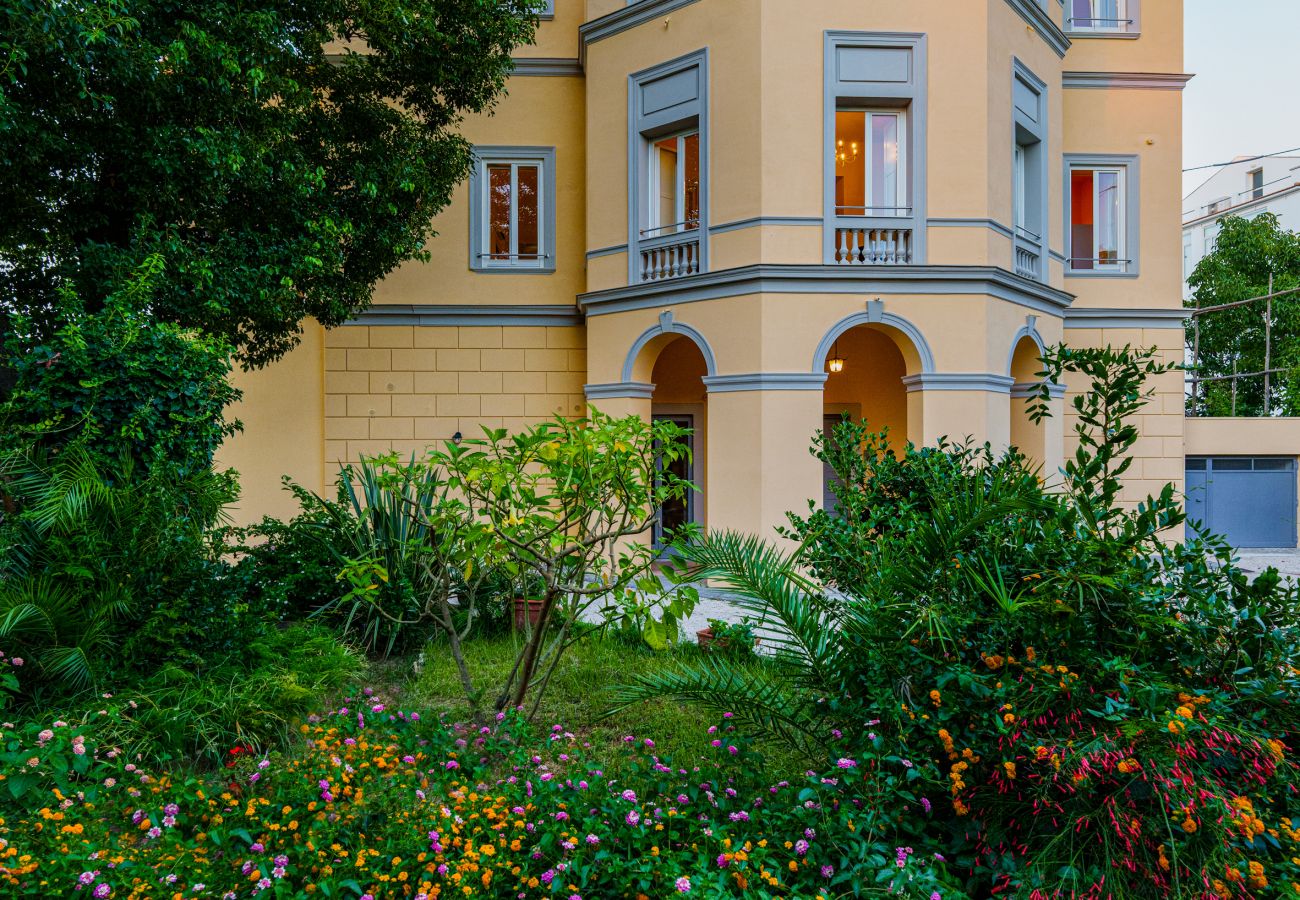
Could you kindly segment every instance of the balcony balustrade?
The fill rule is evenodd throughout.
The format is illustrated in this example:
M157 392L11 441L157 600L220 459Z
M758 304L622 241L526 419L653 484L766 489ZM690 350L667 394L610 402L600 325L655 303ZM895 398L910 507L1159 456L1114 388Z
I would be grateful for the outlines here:
M682 233L666 235L642 240L639 245L640 261L639 278L640 282L655 282L697 274L700 270L700 232L698 228Z

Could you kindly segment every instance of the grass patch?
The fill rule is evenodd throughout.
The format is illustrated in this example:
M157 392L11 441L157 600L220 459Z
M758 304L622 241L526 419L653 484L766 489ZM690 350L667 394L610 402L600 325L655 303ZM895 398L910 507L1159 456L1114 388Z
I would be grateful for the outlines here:
M535 721L542 727L559 724L589 741L595 756L621 760L622 755L600 753L621 743L626 734L653 738L659 752L681 766L709 749L708 727L718 722L714 713L671 700L651 700L607 718L615 687L639 675L656 673L675 665L698 660L702 653L692 643L658 653L644 646L595 634L572 645L556 669ZM428 645L423 673L406 687L404 702L462 719L469 713L454 662L445 645L434 642ZM478 638L465 644L466 661L476 686L494 689L503 683L522 644L522 635ZM762 752L771 771L779 775L794 775L807 769L809 761L783 745L760 744L757 749ZM756 659L748 665L761 666L765 663Z

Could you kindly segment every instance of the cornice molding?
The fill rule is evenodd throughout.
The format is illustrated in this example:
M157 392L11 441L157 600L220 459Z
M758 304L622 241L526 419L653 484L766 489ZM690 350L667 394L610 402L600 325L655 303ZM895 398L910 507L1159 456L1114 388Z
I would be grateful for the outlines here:
M902 380L908 392L927 391L981 391L1002 394L1010 394L1015 381L1012 377L990 373L923 373L904 377Z
M1012 385L1010 390L1011 398L1016 399L1028 400L1037 396L1042 385L1041 382L1020 382ZM1059 399L1065 396L1066 386L1059 383L1047 383L1048 394L1051 399Z
M571 76L582 77L584 72L581 62L576 58L536 57L517 57L512 59L514 67L511 75L525 76L560 77Z
M1157 308L1072 308L1064 314L1064 328L1070 329L1124 328L1129 329L1145 328L1158 329L1183 329L1191 311L1183 309Z
M497 305L483 306L423 304L416 305L376 304L345 324L350 325L385 326L534 326L553 327L582 325L586 319L576 307L564 305L545 305L531 306Z
M1008 4L1036 31L1058 56L1063 58L1071 45L1071 40L1051 18L1041 5L1033 0L1007 0Z
M1122 89L1182 91L1194 76L1189 74L1164 73L1096 72L1068 71L1062 73L1062 87L1068 89Z
M651 399L655 388L655 384L638 382L616 382L612 383L584 384L584 392L587 400L608 399Z
M988 218L931 217L926 220L929 227L968 227L985 228L1008 238L1014 238L1014 232L1010 227L994 219Z
M586 251L586 258L590 260L596 258L628 252L628 244L620 244L613 246Z
M821 391L828 377L826 373L774 372L753 373L710 376L702 378L709 394L720 393L758 391Z
M820 217L770 216L764 217L755 217L709 226L709 234L718 234L755 227L786 226L823 226L824 220Z
M1017 276L1002 268L981 266L885 266L789 265L762 264L704 273L661 282L644 283L582 294L578 297L580 309L591 316L759 293L838 294L940 294L986 294L1058 318L1074 302L1073 294Z
M580 61L585 64L586 47L590 44L608 38L669 13L679 8L698 2L698 0L641 0L636 3L617 9L612 12L583 24L579 27L580 45Z

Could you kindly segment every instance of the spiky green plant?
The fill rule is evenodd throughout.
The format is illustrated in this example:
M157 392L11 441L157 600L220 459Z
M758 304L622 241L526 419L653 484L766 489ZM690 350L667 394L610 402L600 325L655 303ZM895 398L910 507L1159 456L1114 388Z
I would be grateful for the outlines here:
M58 690L81 690L95 685L113 664L131 623L145 612L142 604L153 588L180 572L180 560L209 552L204 538L235 496L232 478L206 469L184 477L166 469L140 474L128 460L112 468L76 443L53 455L15 452L0 458L0 475L11 510L0 522L0 643L5 651L29 659L37 679Z

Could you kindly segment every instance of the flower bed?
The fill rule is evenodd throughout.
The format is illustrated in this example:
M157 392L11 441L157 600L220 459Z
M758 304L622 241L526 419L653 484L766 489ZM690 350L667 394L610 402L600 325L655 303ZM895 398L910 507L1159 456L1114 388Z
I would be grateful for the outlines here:
M899 896L935 897L942 864L872 840L872 814L861 793L868 764L842 758L826 778L811 772L802 784L761 782L761 764L726 717L711 732L712 755L682 769L656 754L653 740L626 736L622 751L630 756L619 780L608 779L580 740L557 725L541 734L513 714L476 728L389 709L375 696L363 696L302 726L303 745L294 752L266 759L233 747L226 770L205 776L146 772L110 748L95 745L95 724L5 727L3 773L20 808L0 823L0 877L13 896L172 897L551 897L575 898L695 896L841 896L853 882L874 881ZM129 715L129 709L107 709L103 716Z

